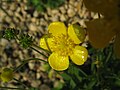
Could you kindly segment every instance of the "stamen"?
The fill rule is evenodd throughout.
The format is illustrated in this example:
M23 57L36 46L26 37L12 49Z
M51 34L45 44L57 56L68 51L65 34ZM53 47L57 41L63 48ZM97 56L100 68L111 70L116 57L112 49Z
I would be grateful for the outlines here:
M73 52L72 48L73 49L75 45L71 39L67 36L62 34L63 35L56 36L54 37L53 35L53 43L52 41L53 45L51 48L51 49L53 52L57 52L59 54L63 56L68 56L72 54L73 53L72 50Z

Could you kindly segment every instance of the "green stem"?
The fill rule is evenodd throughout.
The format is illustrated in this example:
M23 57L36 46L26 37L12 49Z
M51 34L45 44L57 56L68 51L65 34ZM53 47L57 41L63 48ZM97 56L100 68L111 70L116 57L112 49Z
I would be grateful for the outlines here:
M29 87L27 86L19 80L18 80L14 78L13 79L25 87L29 89Z
M47 58L49 57L45 55L33 47L29 47L34 50L46 58Z
M47 61L37 58L30 58L32 59L23 60L21 64L17 67L14 69L14 72L18 71L20 69L27 63L32 60L40 61L47 62Z
M79 69L79 70L85 77L89 77L88 76L83 70Z
M34 44L32 45L37 48L46 52L49 54L51 54L51 52L45 49L41 48L41 47Z
M108 62L112 54L112 52L109 52L109 53L106 59L106 64Z
M23 88L18 88L8 87L4 87L0 86L0 87L2 90L5 89L13 89L11 90L16 89L21 90Z
M113 79L120 80L118 77L112 76L107 76L104 78Z

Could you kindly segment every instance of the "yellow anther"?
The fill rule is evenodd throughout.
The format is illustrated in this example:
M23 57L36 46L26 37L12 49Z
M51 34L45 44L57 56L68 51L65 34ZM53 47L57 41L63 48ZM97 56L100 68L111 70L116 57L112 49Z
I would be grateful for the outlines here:
M61 35L54 37L53 38L53 43L52 41L53 45L51 48L51 49L53 52L56 51L61 55L63 56L67 56L71 54L72 54L72 50L74 47L75 46L72 40L67 36L62 34L63 35Z

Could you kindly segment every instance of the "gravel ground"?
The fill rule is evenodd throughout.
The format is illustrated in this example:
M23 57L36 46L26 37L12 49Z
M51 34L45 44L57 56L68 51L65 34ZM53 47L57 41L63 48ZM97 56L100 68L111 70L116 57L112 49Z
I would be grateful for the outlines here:
M48 25L52 22L55 21L61 21L65 23L67 25L74 23L78 23L84 27L85 27L84 22L85 21L91 18L90 15L90 14L81 2L83 1L81 0L66 0L64 4L56 9L51 9L49 8L48 7L46 12L38 12L37 10L33 10L29 7L27 7L27 0L15 0L14 2L10 3L8 3L4 0L2 1L0 1L2 9L0 9L0 30L3 30L8 27L15 28L22 30L23 32L27 32L32 36L36 39L35 40L34 43L38 45L39 45L39 40L42 35L46 33ZM35 87L39 87L40 90L50 90L50 83L52 83L54 87L57 83L58 79L62 81L63 81L61 77L57 75L56 74L51 77L49 77L43 67L45 63L32 61L27 64L26 65L21 72L17 72L14 77L20 80L29 86ZM10 67L14 66L15 67L19 65L21 60L26 59L31 57L35 57L44 58L38 54L36 52L29 49L27 50L22 48L17 44L15 40L9 41L5 39L0 39L0 49L1 47L0 54L0 59L1 63L0 64L0 68L7 67L5 66ZM12 81L8 83L8 84L0 82L2 84L0 85L9 86L16 86L16 82ZM55 73L52 69L51 72L51 73Z

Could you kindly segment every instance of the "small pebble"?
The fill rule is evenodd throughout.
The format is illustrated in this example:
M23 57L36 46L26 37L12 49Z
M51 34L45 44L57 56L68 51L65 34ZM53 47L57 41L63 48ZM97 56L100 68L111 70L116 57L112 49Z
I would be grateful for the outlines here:
M37 26L33 23L32 22L29 26L29 30L33 31L37 31Z
M68 9L67 13L69 17L72 17L77 13L73 10L75 9Z
M28 65L31 70L33 70L35 66L35 63L33 62L29 62Z

